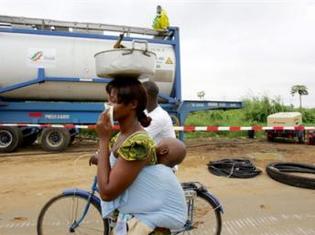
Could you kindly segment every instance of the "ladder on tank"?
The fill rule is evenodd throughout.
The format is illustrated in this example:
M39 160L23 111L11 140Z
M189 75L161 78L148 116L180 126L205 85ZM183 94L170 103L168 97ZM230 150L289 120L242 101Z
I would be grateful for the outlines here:
M168 31L162 32L153 30L149 28L135 27L119 25L114 25L97 23L79 22L63 21L47 19L9 16L0 15L0 26L9 27L19 27L37 30L37 29L42 30L60 31L79 32L84 32L104 34L104 32L108 31L113 32L123 32L127 34L138 34L142 35L163 36L168 36Z

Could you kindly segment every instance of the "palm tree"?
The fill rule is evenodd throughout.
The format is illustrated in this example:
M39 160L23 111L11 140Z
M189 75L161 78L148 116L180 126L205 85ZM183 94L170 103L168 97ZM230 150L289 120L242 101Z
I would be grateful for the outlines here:
M302 95L307 95L309 94L306 86L302 85L295 85L291 87L291 94L293 97L295 93L298 93L299 94L300 108L301 110L302 106Z

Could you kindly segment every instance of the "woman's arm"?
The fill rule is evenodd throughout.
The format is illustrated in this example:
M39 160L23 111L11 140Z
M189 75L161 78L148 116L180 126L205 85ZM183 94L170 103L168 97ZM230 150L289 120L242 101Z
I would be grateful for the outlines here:
M109 158L109 144L111 133L111 125L107 114L103 112L100 116L96 129L100 139L99 144L98 162L97 171L97 177L100 195L103 201L110 201L116 198L128 188L136 178L139 173L146 164L146 160L127 161L119 156L115 165L111 170Z
M103 200L106 200L106 191L107 187L106 186L109 180L110 170L111 170L109 160L109 151L108 147L109 141L108 139L101 139L99 143L98 159L97 172L97 178L99 189L100 195Z
M110 201L115 199L129 187L146 164L146 160L138 161L128 161L124 159L119 157L114 167L111 169L109 161L108 149L107 151L106 148L100 146L99 160L98 165L97 177L99 186L99 190L102 200L106 201ZM107 146L105 141L102 146Z

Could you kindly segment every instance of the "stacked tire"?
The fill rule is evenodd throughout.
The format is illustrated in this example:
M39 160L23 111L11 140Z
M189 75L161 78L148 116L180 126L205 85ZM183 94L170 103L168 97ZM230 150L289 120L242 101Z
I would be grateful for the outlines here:
M304 164L296 163L272 163L267 166L266 171L269 176L273 179L282 183L297 187L299 187L311 189L315 189L315 177L309 177L293 174L294 173L314 174L315 176L315 166L313 165Z

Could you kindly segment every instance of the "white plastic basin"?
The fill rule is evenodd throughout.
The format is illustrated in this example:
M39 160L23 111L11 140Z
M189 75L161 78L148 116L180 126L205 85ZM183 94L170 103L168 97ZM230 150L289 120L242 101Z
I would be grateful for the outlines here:
M115 49L103 51L95 54L96 72L97 76L105 78L117 78L124 77L128 78L132 77L141 79L142 78L147 78L155 74L156 60L156 54L147 50L147 42L145 50L137 49L134 48L135 41L131 49L121 48L123 49Z

